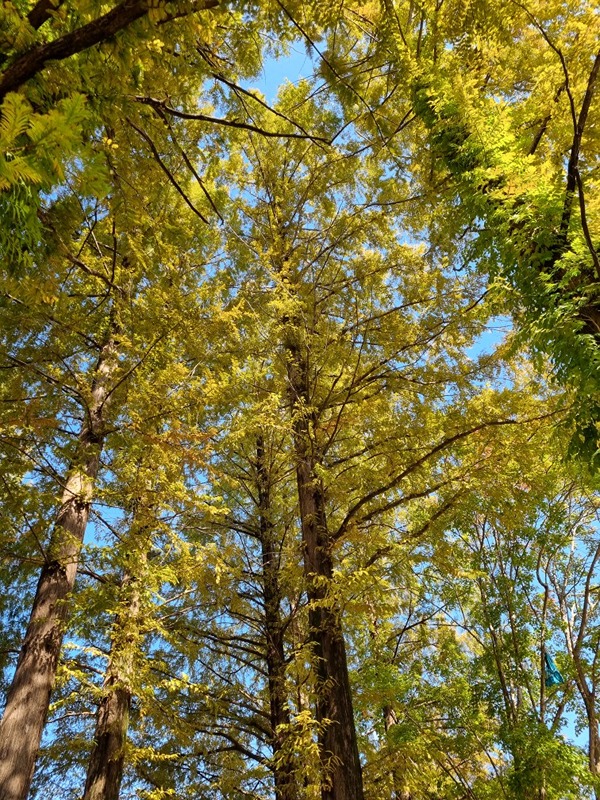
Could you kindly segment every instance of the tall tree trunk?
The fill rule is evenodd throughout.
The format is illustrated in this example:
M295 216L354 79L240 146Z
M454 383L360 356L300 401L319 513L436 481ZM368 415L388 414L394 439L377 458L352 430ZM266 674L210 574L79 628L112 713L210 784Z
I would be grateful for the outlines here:
M410 791L403 780L399 769L394 766L391 774L394 800L412 800ZM390 729L397 724L397 719L395 711L391 705L386 705L383 710L385 732L387 734Z
M83 800L118 800L123 775L125 751L132 695L131 678L134 666L135 648L139 635L141 622L139 580L125 576L122 583L122 592L130 592L130 597L123 603L123 610L116 619L113 631L110 659L103 688L103 695L97 711L94 743L89 761Z
M266 655L270 704L270 720L272 732L273 767L276 800L298 800L298 791L291 754L283 755L282 751L285 746L285 735L279 726L289 726L290 720L285 682L286 674L284 646L284 629L281 612L281 591L279 583L279 556L273 528L271 505L271 485L265 451L264 437L257 436L256 457L259 510L259 525L262 554L262 577L265 613Z
M123 773L125 748L132 694L129 686L121 684L119 674L111 663L103 689L105 693L98 708L93 748L89 761L83 800L118 800Z
M581 633L577 640L574 644L569 634L566 638L567 648L575 667L575 682L584 705L588 724L588 763L591 774L597 778L600 774L600 738L599 725L596 707L596 683L589 684L585 672L581 657ZM561 608L563 619L567 618L564 601ZM600 791L595 787L594 792L596 800L600 800Z
M588 721L589 764L589 768L592 775L597 779L600 775L600 736L599 727L595 704L595 695L591 691L585 701ZM595 787L594 792L596 800L600 800L600 789Z
M574 667L574 677L577 688L584 705L588 726L588 761L590 773L596 778L600 775L600 734L596 700L598 688L596 675L594 667L588 674L585 662L582 658L582 650L584 646L588 629L592 583L600 557L600 545L598 545L589 564L587 565L581 614L577 627L574 627L572 614L567 602L569 588L564 580L563 584L553 581L564 627L566 647ZM595 800L600 800L600 788L594 787ZM595 647L593 665L594 666L598 655L598 646Z
M58 663L68 611L66 600L74 585L80 552L90 512L94 482L97 476L105 435L105 421L111 381L117 366L116 353L116 325L113 321L97 362L93 377L88 409L78 439L78 448L68 474L45 562L39 578L30 619L0 725L0 800L26 800L33 774Z
M310 403L308 353L300 341L298 320L288 320L285 344L296 463L296 473L303 543L304 564L308 598L310 602L309 623L312 640L317 689L317 721L324 724L320 739L322 770L321 800L364 800L362 777L354 720L346 651L342 628L340 610L328 595L333 573L331 543L328 530L324 486L318 471L320 460L313 437L318 422Z

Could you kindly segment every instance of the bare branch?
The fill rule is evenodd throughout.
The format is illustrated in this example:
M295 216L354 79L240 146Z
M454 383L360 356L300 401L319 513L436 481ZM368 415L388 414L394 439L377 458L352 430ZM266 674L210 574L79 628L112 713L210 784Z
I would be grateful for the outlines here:
M125 118L129 125L146 141L152 152L157 162L176 190L184 200L188 206L204 223L208 224L208 219L196 207L189 198L165 163L162 159L155 145L150 136L136 125L129 118Z
M330 141L326 138L309 134L271 131L241 120L216 117L199 113L181 111L168 105L166 101L162 101L155 98L144 96L134 96L135 101L151 106L159 112L167 113L177 118L205 122L252 132L271 138L280 138L309 140L330 145Z
M506 420L494 420L486 422L445 438L426 453L407 467L387 483L368 493L355 503L353 507L349 510L333 538L338 539L345 533L350 523L364 506L384 494L398 487L404 479L414 472L431 458L446 449L453 444L475 433L490 427L514 424L518 424L519 420L510 419ZM386 510L390 504L381 507Z

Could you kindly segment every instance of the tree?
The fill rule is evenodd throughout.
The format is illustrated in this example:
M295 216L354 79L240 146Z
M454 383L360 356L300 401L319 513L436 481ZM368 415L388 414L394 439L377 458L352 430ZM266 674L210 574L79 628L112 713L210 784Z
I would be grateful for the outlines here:
M561 549L544 548L539 559L539 578L551 603L556 625L560 630L567 655L563 663L568 678L574 682L583 706L583 714L588 735L588 763L590 772L594 779L595 797L599 794L600 755L598 710L595 699L597 682L598 626L593 580L596 564L600 554L596 542L597 510L597 498L594 492L577 490L580 487L569 487L557 500L555 512L561 523L564 544Z
M470 7L457 29L448 9L432 14L434 44L420 52L404 41L400 58L414 62L413 110L429 133L436 181L443 180L443 170L461 199L465 214L459 219L474 239L471 256L483 270L506 277L515 291L507 297L533 347L551 357L562 380L572 381L579 391L573 414L578 427L571 446L593 463L597 449L598 387L598 313L596 291L599 264L596 249L597 210L594 202L596 139L592 124L600 58L597 48L598 19L591 4L585 2L570 4L567 25L553 6L529 6L516 2L503 6L493 2ZM396 44L401 23L388 4L385 11Z
M151 335L139 325L136 309L143 309L149 295L161 299L161 283L170 283L170 298L165 305L177 314L174 286L182 254L179 249L171 270L161 258L161 252L167 259L175 230L166 226L170 215L177 213L175 203L165 206L165 187L158 186L154 198L144 197L144 209L153 209L156 216L151 227L143 209L134 203L128 186L122 194L118 181L110 200L100 207L74 194L58 201L46 221L54 241L54 252L47 256L54 285L78 296L83 290L84 306L90 308L89 327L83 334L86 350L75 349L60 378L42 375L50 384L61 386L75 399L74 413L82 418L75 445L68 454L66 476L55 475L63 491L49 543L44 546L44 559L30 621L9 693L0 730L0 749L3 755L0 786L3 797L14 798L26 796L55 678L68 608L67 596L72 591L108 429L123 411L118 401L131 377L148 363L148 356L167 333L174 321L164 318ZM66 308L66 329L76 338L80 331L69 328L69 316L74 311L66 301L56 302L57 315L46 314L60 330L62 305ZM60 222L73 222L74 216L79 227L68 246L62 238ZM157 235L152 227L162 216L166 232ZM20 362L26 373L39 371L37 365ZM155 320L158 308L146 313L146 321ZM152 274L161 276L159 281L149 281ZM58 411L61 416L71 412L71 408ZM135 181L135 173L129 172L129 182ZM138 216L134 226L128 222ZM182 271L183 287L187 278Z
M66 609L64 601L74 585L78 555L88 521L93 484L97 476L105 436L109 397L115 385L117 329L114 320L119 312L113 309L106 338L102 345L91 379L85 418L78 437L79 444L65 480L65 485L43 568L40 574L32 611L0 725L0 783L3 799L25 797L33 774L34 762L47 712L62 642L62 630Z
M60 1L56 4L42 0L29 9L9 4L2 9L3 34L0 43L0 115L0 205L4 221L0 229L0 256L6 268L15 270L25 262L27 266L45 233L38 214L43 193L50 194L65 182L70 165L77 159L90 196L96 191L100 199L108 192L106 163L98 154L100 137L111 142L111 122L123 109L119 105L133 105L127 99L145 88L144 73L145 69L160 70L165 89L173 78L174 68L161 69L165 62L164 41L156 37L156 26L161 20L164 33L189 40L196 32L195 13L215 6L212 0L170 10L149 7L145 0L126 0L100 16L91 5L67 12ZM187 25L187 34L181 31Z
M316 719L321 727L322 797L361 797L362 783L354 721L337 562L357 536L368 536L381 517L448 487L448 496L430 509L433 517L440 516L454 503L457 483L472 467L458 456L462 441L515 421L494 416L492 402L481 399L488 412L461 382L465 374L452 354L452 339L463 340L476 330L479 306L464 296L436 262L395 238L403 217L377 207L382 175L371 161L361 168L348 151L325 152L315 144L290 142L270 145L254 137L230 163L227 178L243 175L235 223L236 236L227 243L252 309L256 309L266 346L262 358L269 364L270 388L287 406L292 465L296 475L315 680ZM305 108L305 127L318 128L307 120L318 113L306 96L307 87L285 90L276 110ZM442 400L443 385L456 379L456 401L451 411ZM320 124L338 125L332 112ZM419 353L432 353L427 368Z
M319 55L318 69L340 100L345 116L363 131L365 147L372 147L399 182L410 185L413 195L426 195L436 208L438 227L453 226L460 262L496 278L505 288L505 311L514 314L532 349L553 359L559 379L577 385L578 397L573 409L575 432L571 446L592 462L596 450L598 309L595 295L598 271L595 193L596 134L593 124L600 56L597 47L598 21L594 6L584 0L566 5L565 18L556 5L488 2L414 4L387 0L358 10L350 2L335 23L335 33L318 45L297 15L297 26ZM423 132L407 145L407 130L418 128Z
M152 800L251 796L296 800L552 799L580 796L595 781L597 733L593 534L574 527L580 506L589 518L594 498L555 456L565 441L556 433L574 399L533 380L513 341L481 354L487 319L507 307L507 279L539 305L520 315L536 334L536 349L565 345L564 375L590 374L579 417L593 406L595 366L581 355L594 351L593 292L568 259L589 248L591 198L559 192L563 148L574 145L561 104L570 97L590 133L594 66L583 43L556 44L556 8L539 12L485 0L462 5L427 1L314 8L276 2L206 11L201 25L189 7L171 6L146 14L133 2L107 14L133 13L110 42L84 38L100 18L94 9L4 9L31 47L16 40L3 74L24 79L4 100L1 203L16 200L3 224L5 273L0 332L0 496L5 521L0 551L16 574L1 566L3 666L14 683L0 733L18 713L27 725L7 737L5 797L24 799L46 716L48 724L34 790L116 800L121 788ZM273 109L238 79L256 71L266 30L281 36L273 51L301 32L334 93L312 80L284 86ZM589 760L559 736L565 710L577 707L590 734ZM544 75L553 83L568 47L568 85L558 94L556 115L546 121ZM567 681L563 690L545 691L543 655L553 651ZM19 660L12 658L25 623L16 599L23 588L35 609ZM514 81L530 62L539 81L523 99ZM508 156L522 150L529 121L535 120L534 151L514 166ZM44 631L52 641L48 659L29 657ZM579 155L569 173L591 185ZM528 46L540 34L549 47L538 58ZM69 736L70 747L57 750L56 732ZM60 45L65 58L44 59ZM503 275L490 290L488 274Z

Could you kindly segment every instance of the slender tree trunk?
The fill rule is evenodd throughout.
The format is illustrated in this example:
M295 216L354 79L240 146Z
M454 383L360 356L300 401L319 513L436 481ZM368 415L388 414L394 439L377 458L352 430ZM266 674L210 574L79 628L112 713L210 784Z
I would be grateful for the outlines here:
M288 361L288 375L296 464L296 472L303 542L304 562L308 598L310 602L309 622L314 654L317 689L317 721L324 724L320 739L321 760L323 769L321 800L363 800L362 773L358 750L346 653L339 607L327 596L333 573L331 546L327 522L324 486L318 471L320 460L315 448L313 434L318 421L310 406L308 355L299 341L299 325L297 320L288 321L288 335L285 342Z
M567 636L566 640L568 652L572 659L575 667L575 681L585 708L588 725L588 763L591 774L596 777L600 775L600 738L599 725L596 707L596 688L594 683L590 686L586 678L579 647L576 642L574 647L571 637ZM600 790L595 788L594 792L596 800L600 800ZM563 603L563 618L567 618Z
M94 374L86 417L79 435L77 452L68 474L45 562L40 574L29 623L21 649L0 727L0 800L26 800L33 774L58 663L68 611L66 600L74 585L80 551L88 520L92 498L94 482L97 476L105 435L105 418L111 380L116 369L116 327L112 322L109 335L101 350Z
M281 615L281 591L279 583L279 557L275 541L271 512L270 482L263 436L258 436L257 441L257 467L259 510L259 524L262 552L262 575L265 610L266 652L270 705L270 721L272 730L273 768L276 800L297 800L298 796L297 784L294 774L291 754L281 757L285 742L285 735L279 726L289 726L290 720L285 682L286 674L284 647L284 628Z
M599 723L596 704L597 684L595 669L592 669L590 676L586 675L586 667L581 653L589 620L590 604L590 591L597 564L600 559L600 545L598 545L588 567L585 583L585 590L583 606L580 619L576 629L574 629L572 613L567 604L568 591L566 582L558 583L553 579L554 588L558 599L565 632L565 641L568 653L575 668L574 676L576 685L585 709L588 726L588 761L590 773L595 777L600 776L600 740ZM594 794L596 800L600 800L600 789L595 787ZM594 656L594 666L598 653L597 647Z
M586 712L588 720L589 763L589 768L592 775L597 778L600 776L600 735L597 715L595 705L595 697L592 691L586 699ZM600 790L596 787L594 790L596 800L600 800Z
M394 800L411 800L411 794L401 777L399 770L395 766L392 770L392 780ZM384 720L384 725L386 733L397 724L397 718L392 705L386 705L383 710Z
M110 659L103 688L103 695L97 712L94 742L89 761L83 800L118 800L123 775L126 743L132 695L130 682L134 664L135 645L139 637L140 625L140 603L139 580L125 576L122 585L122 591L129 591L130 595L115 622Z
M120 685L118 673L111 669L104 684L105 694L98 709L93 749L89 761L85 787L84 800L118 800L124 765L124 748L126 740L131 700L130 688Z

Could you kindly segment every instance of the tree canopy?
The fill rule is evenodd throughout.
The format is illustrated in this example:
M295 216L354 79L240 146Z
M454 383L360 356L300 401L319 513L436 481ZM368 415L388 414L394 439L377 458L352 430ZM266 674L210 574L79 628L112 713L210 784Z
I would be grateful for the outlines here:
M199 0L125 0L115 3L14 0L0 8L0 561L0 799L175 800L597 800L600 796L598 426L600 422L598 132L599 11L591 0L523 3L516 0L343 0L338 4ZM293 52L306 51L304 75L284 74ZM269 99L255 87L265 73L280 86Z

